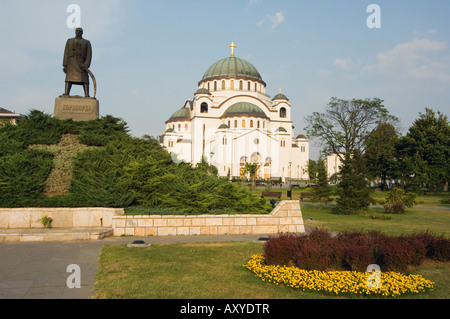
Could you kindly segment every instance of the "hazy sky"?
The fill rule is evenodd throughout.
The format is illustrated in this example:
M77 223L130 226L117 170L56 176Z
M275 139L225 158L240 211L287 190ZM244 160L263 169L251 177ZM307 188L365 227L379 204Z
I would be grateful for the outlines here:
M193 98L198 82L211 64L230 55L229 44L233 41L237 46L234 55L249 61L258 69L267 85L266 93L274 97L280 87L292 103L292 118L297 135L305 126L304 117L315 111L323 111L331 97L346 98L381 98L390 113L400 118L405 133L414 120L429 107L448 115L450 108L450 0L416 1L412 0L378 1L349 0L285 1L253 0L229 1L203 0L178 1L128 0L39 0L0 0L0 28L2 32L0 52L0 107L24 114L34 108L53 115L54 99L63 93L65 76L62 70L62 59L66 40L74 36L74 30L67 26L67 20L71 13L66 11L69 4L77 4L81 9L81 22L85 38L91 41L93 48L93 58L91 69L97 80L101 115L110 114L124 119L135 136L163 134L166 120L189 98ZM370 4L377 4L381 10L381 28L368 28L366 19L372 14L366 10ZM82 95L82 86L74 86L71 93ZM311 156L316 157L316 147Z

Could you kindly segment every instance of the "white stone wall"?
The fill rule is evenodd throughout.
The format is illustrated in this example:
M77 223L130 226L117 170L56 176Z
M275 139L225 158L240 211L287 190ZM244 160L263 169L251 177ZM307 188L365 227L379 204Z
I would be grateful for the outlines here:
M113 224L112 220L114 216L123 215L123 209L107 208L0 208L0 229L27 229L42 228L41 218L47 216L53 219L52 228L97 228L102 227L107 228L111 228Z
M149 215L117 216L113 217L113 222L114 236L120 236L124 235L135 236L169 236L192 235L222 235L245 234L260 234L295 233L303 233L305 230L299 201L281 201L269 215L251 215L247 214L233 215L196 215L184 216L172 215L168 216L160 215Z

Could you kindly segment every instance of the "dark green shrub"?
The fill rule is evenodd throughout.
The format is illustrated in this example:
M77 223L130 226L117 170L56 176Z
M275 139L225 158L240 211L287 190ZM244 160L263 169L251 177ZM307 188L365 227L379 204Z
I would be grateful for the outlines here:
M45 181L52 168L53 155L48 152L36 150L27 150L10 155L0 157L0 174L2 181L2 190L0 193L0 206L5 207L15 207L32 206L35 201L40 199L43 195L45 185Z

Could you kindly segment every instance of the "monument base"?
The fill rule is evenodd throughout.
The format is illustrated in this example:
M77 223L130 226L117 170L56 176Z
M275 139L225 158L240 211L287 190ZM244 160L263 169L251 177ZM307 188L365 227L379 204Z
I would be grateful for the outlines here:
M99 118L99 101L94 98L75 96L61 96L55 99L55 107L53 117L60 119L72 119L75 121L84 121L95 120Z

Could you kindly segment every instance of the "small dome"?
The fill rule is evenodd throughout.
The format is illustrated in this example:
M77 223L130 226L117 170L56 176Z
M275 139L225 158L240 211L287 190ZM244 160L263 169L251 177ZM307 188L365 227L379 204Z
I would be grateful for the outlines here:
M251 63L247 61L233 56L219 60L209 67L203 76L202 81L218 78L227 77L234 77L243 78L260 81L264 83L261 76L259 72Z
M235 104L234 104L226 110L222 117L241 117L239 116L256 117L267 118L267 116L262 109L255 105L251 103L245 102L240 102Z
M170 133L174 132L174 129L172 128L170 128L166 130L165 133Z
M197 95L198 94L204 94L211 95L211 94L208 89L204 88L201 88L197 90L195 94Z
M297 136L296 139L306 139L306 136L302 134L301 134Z
M229 126L226 124L222 124L217 128L220 129L229 129Z
M189 121L190 119L190 112L189 108L184 108L183 106L183 108L179 110L172 114L172 115L166 123L168 122L177 121Z
M288 131L284 128L282 127L278 127L280 128L277 128L276 132L286 132Z
M284 94L280 93L276 95L273 99L274 100L289 100Z

